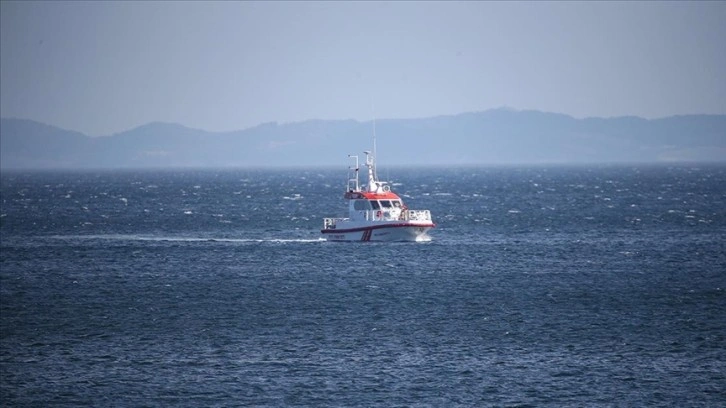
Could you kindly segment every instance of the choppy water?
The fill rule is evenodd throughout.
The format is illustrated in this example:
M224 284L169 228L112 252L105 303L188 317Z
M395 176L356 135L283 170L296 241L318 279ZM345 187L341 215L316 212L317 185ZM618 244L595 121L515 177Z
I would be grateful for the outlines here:
M3 173L1 177L0 238L0 399L5 406L654 406L724 406L726 394L726 166L673 165L663 166L412 169L392 169L390 175L411 209L431 209L437 226L429 243L327 243L318 238L323 217L344 215L345 174L333 169L291 170L160 171Z

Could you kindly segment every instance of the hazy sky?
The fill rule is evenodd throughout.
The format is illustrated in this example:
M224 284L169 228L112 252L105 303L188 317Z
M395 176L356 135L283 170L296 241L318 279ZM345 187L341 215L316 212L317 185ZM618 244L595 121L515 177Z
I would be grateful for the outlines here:
M635 115L649 118L692 113L726 113L726 2L563 2L559 3L469 2L154 2L14 2L0 1L1 24L0 87L2 117L28 118L92 135L107 135L154 121L176 122L191 127L215 131L241 129L269 121L288 122L312 119L410 118L484 110L504 106L564 113L577 117Z

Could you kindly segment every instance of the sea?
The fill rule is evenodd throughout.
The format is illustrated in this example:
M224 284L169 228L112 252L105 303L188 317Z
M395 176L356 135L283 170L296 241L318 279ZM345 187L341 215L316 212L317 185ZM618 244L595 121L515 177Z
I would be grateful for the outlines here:
M675 163L652 165L445 167L392 167L382 173L411 209L430 209L436 226L427 242L328 242L321 239L322 218L346 216L343 194L348 177L346 168L4 171L0 175L0 405L7 407L137 406L142 407L314 406L355 407L719 407L726 405L726 164Z

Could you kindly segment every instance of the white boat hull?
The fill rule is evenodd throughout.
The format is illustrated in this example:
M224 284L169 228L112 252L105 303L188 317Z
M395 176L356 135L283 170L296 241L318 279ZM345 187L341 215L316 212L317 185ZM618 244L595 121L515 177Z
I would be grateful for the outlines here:
M415 241L430 241L430 237L426 234L435 225L423 223L419 224L407 223L378 223L367 225L347 228L340 226L334 229L328 229L322 230L323 237L330 241Z

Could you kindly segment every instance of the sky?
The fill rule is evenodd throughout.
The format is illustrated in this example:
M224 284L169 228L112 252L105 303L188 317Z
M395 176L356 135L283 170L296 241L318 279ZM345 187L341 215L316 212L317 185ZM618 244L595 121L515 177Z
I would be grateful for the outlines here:
M726 114L726 2L329 2L182 2L160 1L119 2L1 1L0 6L0 116L30 119L93 136L112 135L153 121L171 122L209 131L235 131L268 122L286 123L315 119L415 118L471 112L503 107L563 113L577 117L608 117L629 115L656 118L679 114Z

